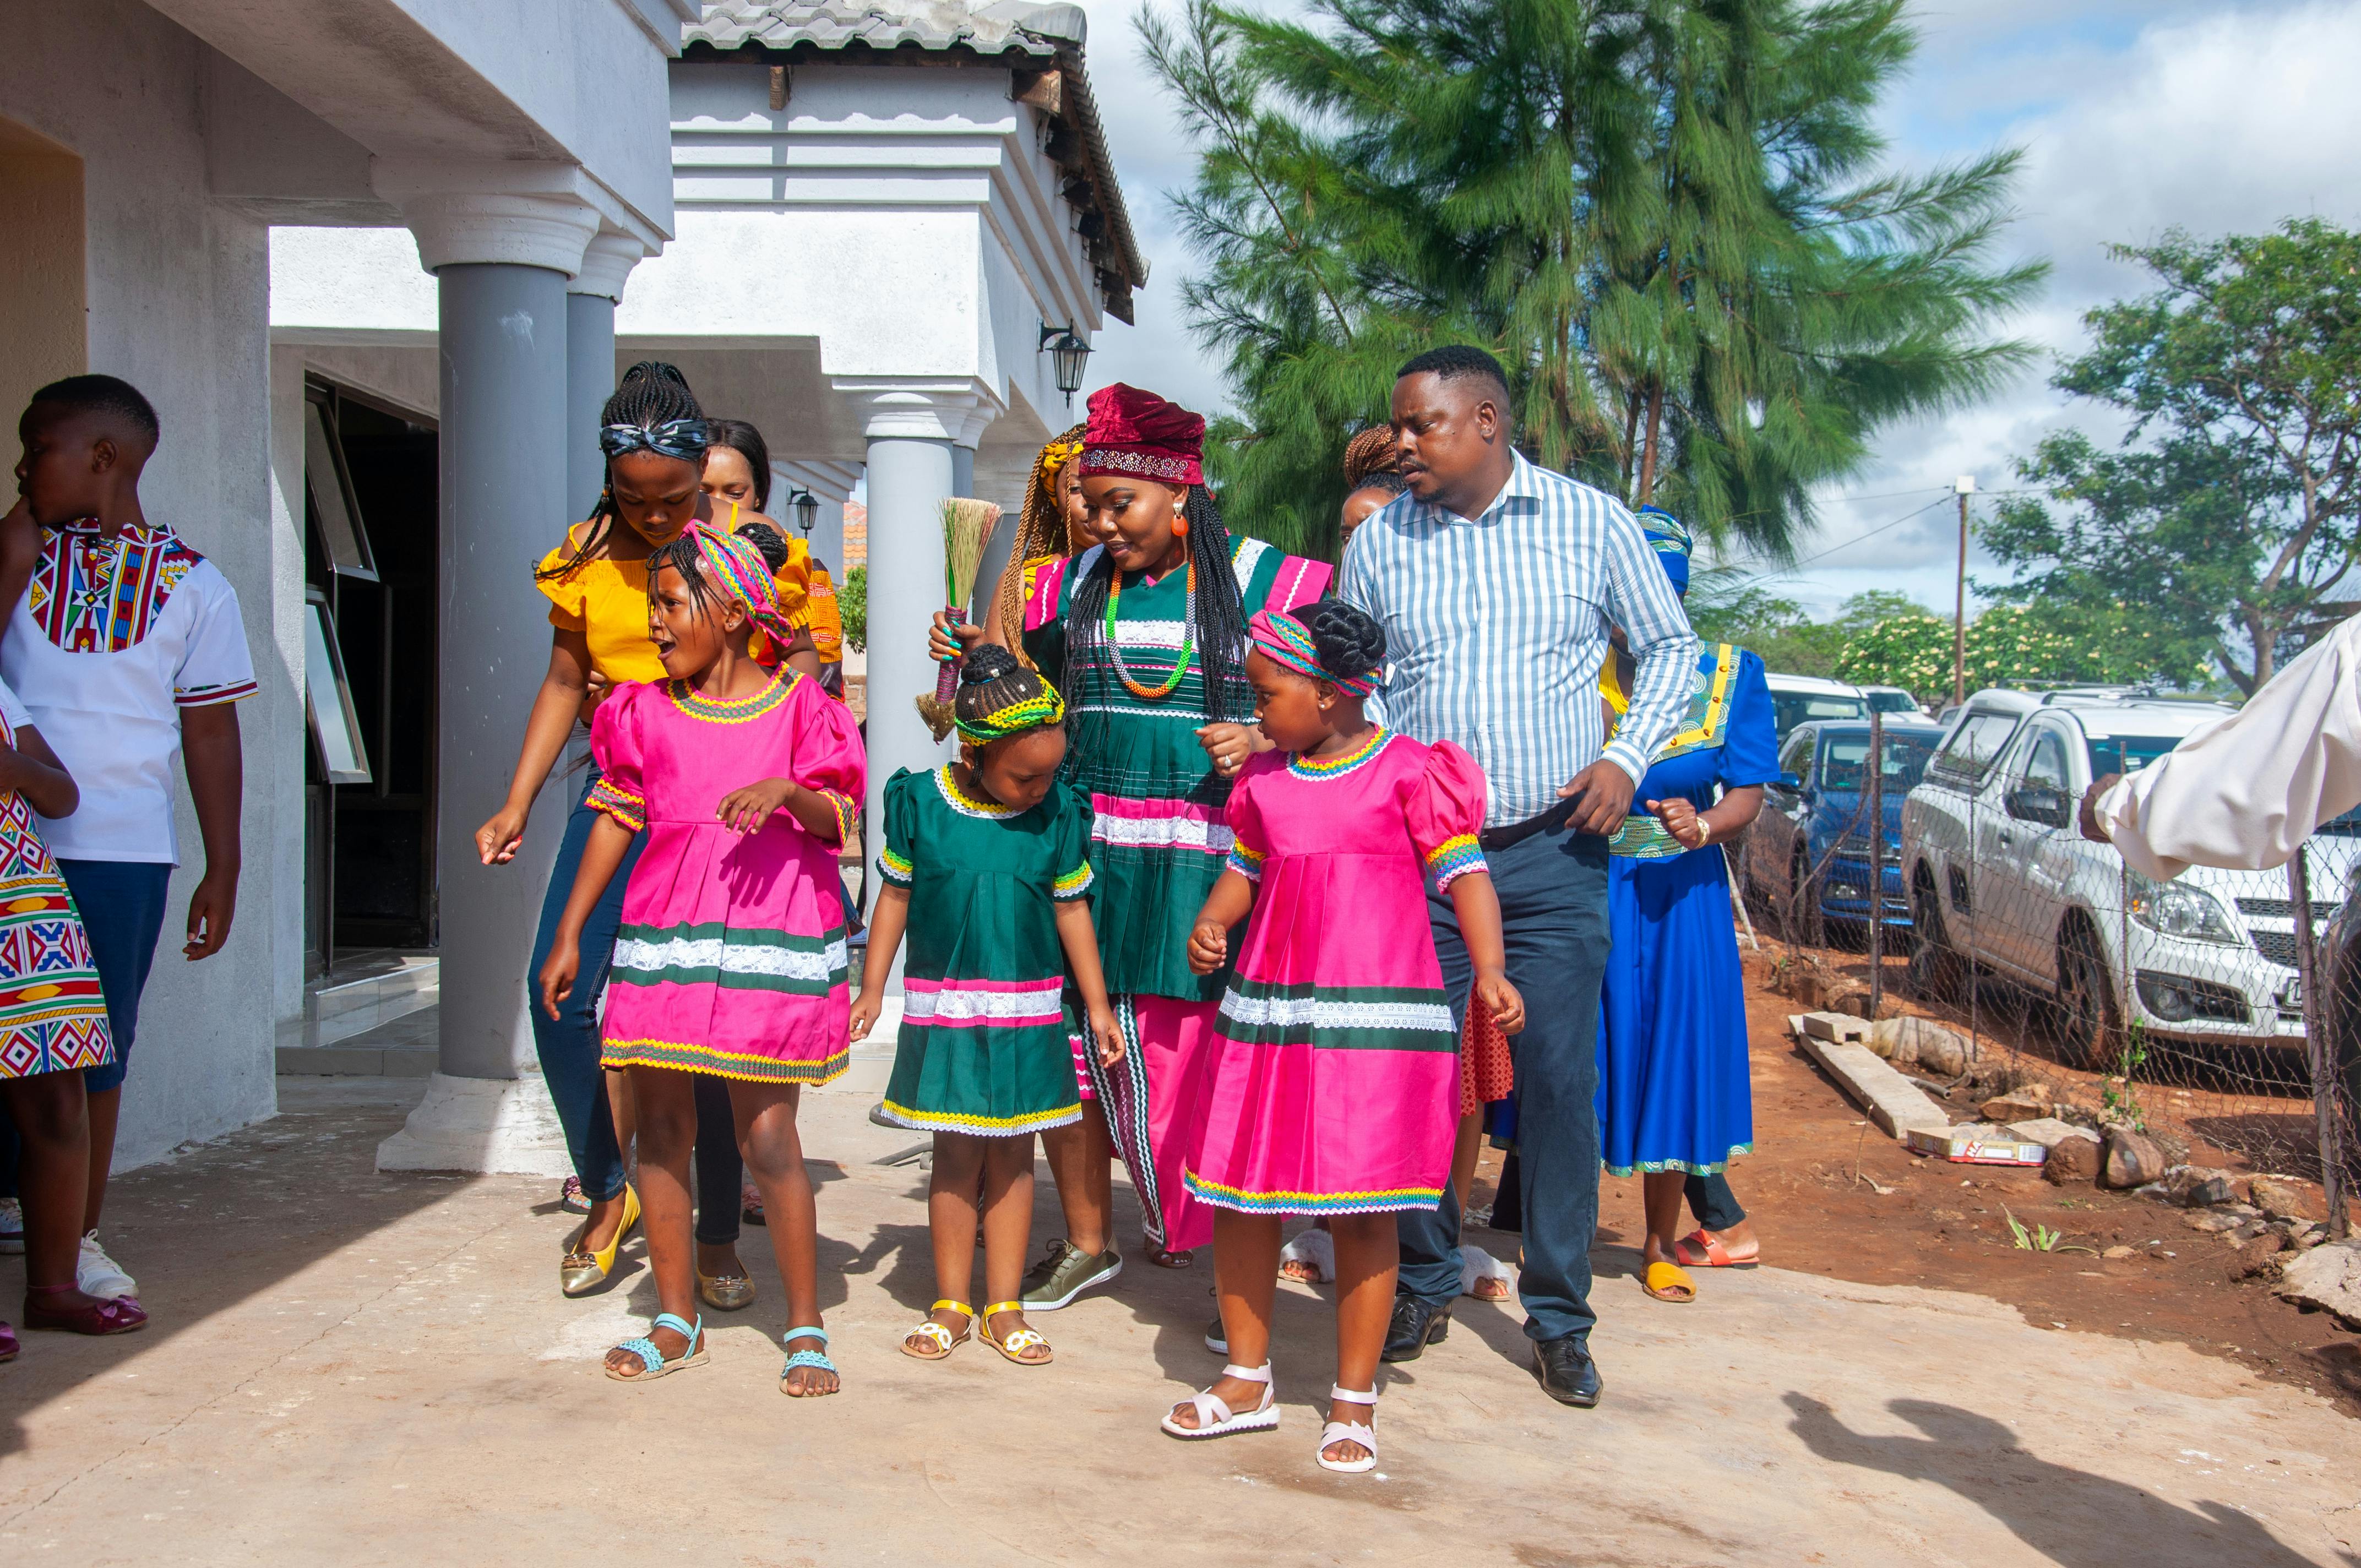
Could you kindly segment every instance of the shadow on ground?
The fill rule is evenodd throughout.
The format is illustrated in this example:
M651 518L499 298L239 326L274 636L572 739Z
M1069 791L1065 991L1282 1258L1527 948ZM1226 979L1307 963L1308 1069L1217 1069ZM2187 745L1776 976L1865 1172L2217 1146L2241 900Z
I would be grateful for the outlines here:
M1942 1486L1980 1507L2045 1559L2064 1568L2114 1568L2143 1543L2172 1542L2184 1552L2200 1548L2211 1561L2245 1568L2306 1568L2314 1561L2280 1543L2260 1522L2228 1503L2208 1500L2185 1508L2136 1486L2048 1461L2023 1449L2013 1429L1986 1416L1938 1402L1894 1399L1886 1408L1926 1435L1871 1435L1849 1429L1826 1403L1792 1391L1784 1398L1794 1417L1789 1429L1822 1460ZM2339 1560L2361 1565L2361 1558L2344 1552Z

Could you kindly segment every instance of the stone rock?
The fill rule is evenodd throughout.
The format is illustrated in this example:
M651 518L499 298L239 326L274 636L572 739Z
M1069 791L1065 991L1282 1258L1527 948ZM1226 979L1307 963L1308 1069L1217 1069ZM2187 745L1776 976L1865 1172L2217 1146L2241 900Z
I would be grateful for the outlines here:
M1921 1066L1930 1072L1946 1078L1958 1077L1974 1057L1973 1041L1941 1024L1915 1014L1880 1020L1870 1025L1870 1048L1900 1067Z
M2289 1220L2308 1219L2306 1197L2293 1183L2275 1178L2257 1177L2251 1181L2252 1201L2266 1214L2272 1218Z
M2123 1260L2135 1256L2136 1248L2124 1245L2115 1245L2108 1247L2102 1252L2101 1255L2103 1259L2114 1260Z
M2323 1245L2287 1262L2277 1291L2282 1298L2331 1312L2348 1327L2361 1327L2361 1237Z
M2181 1215L2181 1222L2187 1228L2202 1233L2212 1234L2231 1233L2236 1231L2243 1223L2237 1218L2207 1211L2199 1211Z
M2042 1168L2043 1178L2051 1184L2060 1186L2088 1184L2099 1176L2103 1152L2096 1141L2089 1138L2069 1136L2050 1146Z
M2004 1124L2049 1117L2053 1107L2047 1091L2035 1088L2021 1088L1996 1095L1985 1101L1981 1107L1981 1113L1985 1120Z
M2163 1180L2169 1201L2185 1207L2201 1208L2230 1203L2235 1197L2232 1173L2224 1169L2177 1165L2166 1170Z
M2095 1146L2099 1141L2097 1135L2089 1130L2052 1118L2018 1121L2009 1124L2006 1129L2010 1135L2023 1141L2037 1144L2046 1149L2054 1147L2061 1141L2070 1138L2087 1141ZM1988 1102L1985 1109L1988 1114L1992 1106Z
M2154 1139L2120 1124L2107 1129L2101 1184L2114 1189L2132 1189L2160 1179L2169 1163Z

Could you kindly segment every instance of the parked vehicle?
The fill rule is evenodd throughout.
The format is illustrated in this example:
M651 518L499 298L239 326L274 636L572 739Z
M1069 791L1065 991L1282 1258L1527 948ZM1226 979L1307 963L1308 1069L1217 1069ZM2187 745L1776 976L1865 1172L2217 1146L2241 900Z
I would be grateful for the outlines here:
M2150 1036L2181 1041L2294 1042L2302 1038L2301 1000L2285 872L2194 869L2166 883L2134 873L2112 847L2081 839L2075 822L2080 799L2095 775L2138 771L2231 707L2112 692L2028 693L1985 690L1967 702L1903 808L1902 850L1918 945L1914 963L1923 981L1938 988L1957 983L1970 964L2055 999L2074 1065L2097 1066L2113 1058L2122 1028L2136 1023ZM2361 834L2326 831L2314 839L2308 863L2316 919L2335 912L2361 857Z
M1780 754L1781 778L1766 788L1765 807L1749 834L1745 861L1748 891L1794 917L1799 933L1817 920L1864 926L1869 919L1872 881L1881 883L1880 916L1889 927L1908 928L1910 916L1899 844L1903 806L1943 737L1943 729L1928 721L1896 718L1883 725L1881 790L1883 823L1875 873L1871 865L1866 775L1872 727L1861 720L1806 721L1784 741Z
M1887 685L1865 685L1859 688L1872 710L1891 716L1908 718L1926 718L1926 709L1914 696L1902 688Z
M1799 724L1816 719L1868 718L1869 703L1859 688L1826 678L1766 672L1766 683L1773 703L1775 729L1783 740Z

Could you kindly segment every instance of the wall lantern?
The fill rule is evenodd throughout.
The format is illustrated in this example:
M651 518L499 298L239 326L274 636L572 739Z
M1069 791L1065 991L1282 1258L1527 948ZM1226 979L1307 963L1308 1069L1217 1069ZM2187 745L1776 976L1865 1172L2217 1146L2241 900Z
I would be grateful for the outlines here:
M1044 323L1040 328L1038 350L1052 355L1054 385L1064 395L1067 407L1071 408L1072 397L1082 383L1085 363L1092 351L1091 346L1074 334L1070 323L1060 328L1050 328Z
M808 540L815 526L820 503L810 491L799 489L791 503L796 516L796 524L805 539Z

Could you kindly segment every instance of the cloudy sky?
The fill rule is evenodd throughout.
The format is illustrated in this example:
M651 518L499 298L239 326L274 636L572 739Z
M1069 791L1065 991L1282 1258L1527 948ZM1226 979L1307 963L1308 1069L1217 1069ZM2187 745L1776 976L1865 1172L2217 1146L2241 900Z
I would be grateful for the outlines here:
M2048 349L2073 349L2081 313L2098 302L2142 290L2141 274L2107 259L2109 241L2142 242L2176 225L2202 236L2258 230L2290 214L2361 223L2361 100L2350 74L2361 53L2361 0L1951 0L1915 7L1923 40L1916 65L1882 110L1896 164L1913 169L2006 145L2028 151L2009 248L2053 262L2048 294L2013 330ZM1986 490L2008 484L2009 460L2071 414L2048 389L2048 363L2005 394L1966 412L1887 431L1872 466L1822 497L1821 527L1775 587L1819 610L1864 587L1897 587L1946 612L1951 604L1957 512L1945 504L1896 522L1947 494L1956 475L1975 474ZM1179 311L1177 282L1192 264L1174 228L1168 193L1188 185L1192 155L1139 56L1137 14L1174 0L1082 0L1092 19L1091 71L1132 216L1155 276L1138 296L1137 326L1109 323L1091 364L1093 384L1119 379L1152 386L1204 411L1227 406L1221 377L1192 342ZM1971 553L1970 574L1996 569Z

